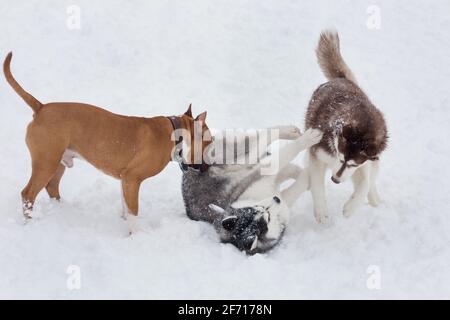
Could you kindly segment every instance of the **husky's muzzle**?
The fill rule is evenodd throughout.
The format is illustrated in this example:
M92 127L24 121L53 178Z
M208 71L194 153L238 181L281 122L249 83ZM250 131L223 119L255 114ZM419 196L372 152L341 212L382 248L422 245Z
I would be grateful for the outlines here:
M339 184L341 181L341 177L345 170L346 170L347 162L346 160L341 166L339 170L335 173L337 174L332 175L331 179L334 183Z
M337 178L333 176L332 175L331 179L334 183L339 184L341 181Z

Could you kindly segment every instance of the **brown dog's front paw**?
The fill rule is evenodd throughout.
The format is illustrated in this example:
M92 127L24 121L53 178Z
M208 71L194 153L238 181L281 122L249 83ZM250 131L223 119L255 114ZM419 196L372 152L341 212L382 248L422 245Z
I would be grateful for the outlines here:
M32 219L33 204L29 201L23 201L22 205L22 209L24 220L28 220Z

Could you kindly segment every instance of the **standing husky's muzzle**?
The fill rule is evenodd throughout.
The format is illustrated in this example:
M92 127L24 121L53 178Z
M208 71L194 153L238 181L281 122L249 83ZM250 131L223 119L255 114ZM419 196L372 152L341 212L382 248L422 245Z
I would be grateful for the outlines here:
M334 183L339 184L340 182L340 180L339 179L334 177L333 175L331 178L331 179Z
M352 160L348 161L344 161L338 171L332 175L331 179L334 183L338 184L346 180L347 180L348 177L352 176L355 171L360 165L358 165L354 163L350 164L348 164L352 162Z

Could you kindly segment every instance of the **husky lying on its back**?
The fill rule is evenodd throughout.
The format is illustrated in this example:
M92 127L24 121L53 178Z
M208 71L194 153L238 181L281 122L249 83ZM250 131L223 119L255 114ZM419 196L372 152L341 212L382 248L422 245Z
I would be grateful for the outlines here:
M240 154L235 155L234 163L243 163L236 160L245 159L252 152L258 150L258 161L254 164L213 164L207 171L203 172L188 170L183 173L182 192L187 213L191 219L205 221L213 224L218 232L222 242L230 243L250 254L267 251L279 242L289 217L289 208L299 196L297 188L288 188L280 192L280 184L289 179L296 179L301 171L299 167L290 163L301 151L319 142L322 136L322 132L316 129L310 129L301 136L298 128L291 126L272 128L279 130L279 139L296 140L280 148L279 152L271 155L267 154L267 148L272 141L268 140L264 147L258 149L257 143L251 143L249 137L241 138L238 142L232 141L233 146L240 144L248 147ZM267 175L261 175L261 168L274 161L278 161L277 174ZM227 146L226 138L212 142L216 148ZM237 149L227 148L226 150Z

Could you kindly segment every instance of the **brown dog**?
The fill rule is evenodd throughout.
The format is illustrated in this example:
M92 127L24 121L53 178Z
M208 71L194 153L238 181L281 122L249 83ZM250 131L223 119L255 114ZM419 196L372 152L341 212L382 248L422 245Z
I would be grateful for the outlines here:
M10 67L12 53L9 53L4 62L4 73L7 81L17 93L34 111L33 121L27 127L26 142L30 152L32 161L32 176L22 192L23 210L25 218L30 218L36 196L45 187L51 198L60 199L59 184L66 167L72 167L74 157L81 157L105 173L121 180L124 205L124 217L128 218L130 232L136 231L137 225L139 187L142 181L161 172L171 159L175 144L173 134L175 129L183 129L193 137L195 128L201 128L201 135L209 135L209 130L205 122L206 111L194 119L191 112L191 105L186 113L178 117L166 117L162 116L149 118L118 115L91 105L70 102L42 104L19 85L11 74ZM202 139L200 143L203 150L210 142ZM191 164L195 154L191 151Z

